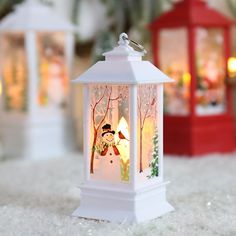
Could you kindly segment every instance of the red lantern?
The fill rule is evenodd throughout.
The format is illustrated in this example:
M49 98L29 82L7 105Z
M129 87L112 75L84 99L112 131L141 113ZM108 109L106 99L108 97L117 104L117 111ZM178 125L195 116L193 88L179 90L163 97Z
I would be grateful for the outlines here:
M154 55L154 63L163 71L177 82L172 85L167 85L165 91L165 121L164 134L165 152L170 154L191 155L189 156L213 152L232 152L235 146L233 131L232 102L230 91L225 82L227 75L227 60L230 55L230 28L233 22L215 10L208 7L206 3L200 0L183 0L176 3L171 11L167 12L155 20L150 26L152 34L152 43Z

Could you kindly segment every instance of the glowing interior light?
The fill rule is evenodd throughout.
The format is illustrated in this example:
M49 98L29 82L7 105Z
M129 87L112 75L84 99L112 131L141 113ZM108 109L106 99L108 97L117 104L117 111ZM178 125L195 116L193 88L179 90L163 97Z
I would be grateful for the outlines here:
M2 94L2 81L0 79L0 97Z
M117 147L120 153L122 159L125 161L129 159L129 139L130 141L129 129L128 124L124 117L121 117L121 118L118 124L116 131L116 135L115 140L117 144Z
M232 57L231 56L228 60L228 69L230 77L232 76L236 76L236 58Z
M183 74L183 80L184 84L189 84L191 80L191 76L190 73L186 72Z

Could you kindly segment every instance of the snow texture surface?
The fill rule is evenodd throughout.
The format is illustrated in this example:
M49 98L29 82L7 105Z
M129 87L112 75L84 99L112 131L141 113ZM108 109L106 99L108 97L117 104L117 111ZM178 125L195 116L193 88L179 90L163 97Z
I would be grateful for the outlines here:
M44 161L10 160L0 162L0 236L33 236L38 235L55 236L59 235L74 236L92 235L101 236L128 236L132 235L139 236L157 236L162 235L166 236L170 235L181 236L206 236L210 235L219 236L236 236L236 154L222 155L215 154L200 158L188 159L183 157L179 158L175 157L165 157L165 179L172 182L167 188L167 197L170 203L175 207L175 211L155 220L136 225L130 225L125 223L119 224L81 219L71 217L71 213L78 207L80 199L80 191L76 186L82 182L83 170L81 154L68 156L67 158L61 158Z

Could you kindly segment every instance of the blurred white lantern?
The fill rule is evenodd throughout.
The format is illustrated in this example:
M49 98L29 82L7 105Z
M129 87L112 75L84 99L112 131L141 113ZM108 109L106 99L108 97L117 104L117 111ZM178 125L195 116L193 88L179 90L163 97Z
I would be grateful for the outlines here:
M22 4L17 6L14 12L5 17L0 24L0 57L1 63L2 95L0 105L0 134L2 138L5 151L7 156L21 156L33 158L44 158L61 155L70 150L72 141L71 134L72 123L70 111L68 106L69 94L69 79L73 57L74 39L73 32L75 28L71 23L58 17L50 8L32 0L28 0Z
M126 34L121 34L118 47L104 54L107 60L98 62L75 81L83 84L84 98L84 150L85 172L85 181L81 188L81 206L74 212L75 216L121 222L125 220L129 222L138 222L154 218L173 210L172 206L167 202L165 194L166 184L163 179L163 83L172 81L148 61L141 61L143 53L135 51L130 45Z

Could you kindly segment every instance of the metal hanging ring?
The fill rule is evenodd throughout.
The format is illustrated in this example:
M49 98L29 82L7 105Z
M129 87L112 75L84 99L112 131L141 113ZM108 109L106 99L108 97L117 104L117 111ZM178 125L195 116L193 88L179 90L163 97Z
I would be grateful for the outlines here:
M143 46L135 41L130 39L127 37L123 36L123 38L122 36L123 40L126 40L133 44L135 46L145 54L147 53L147 52Z

